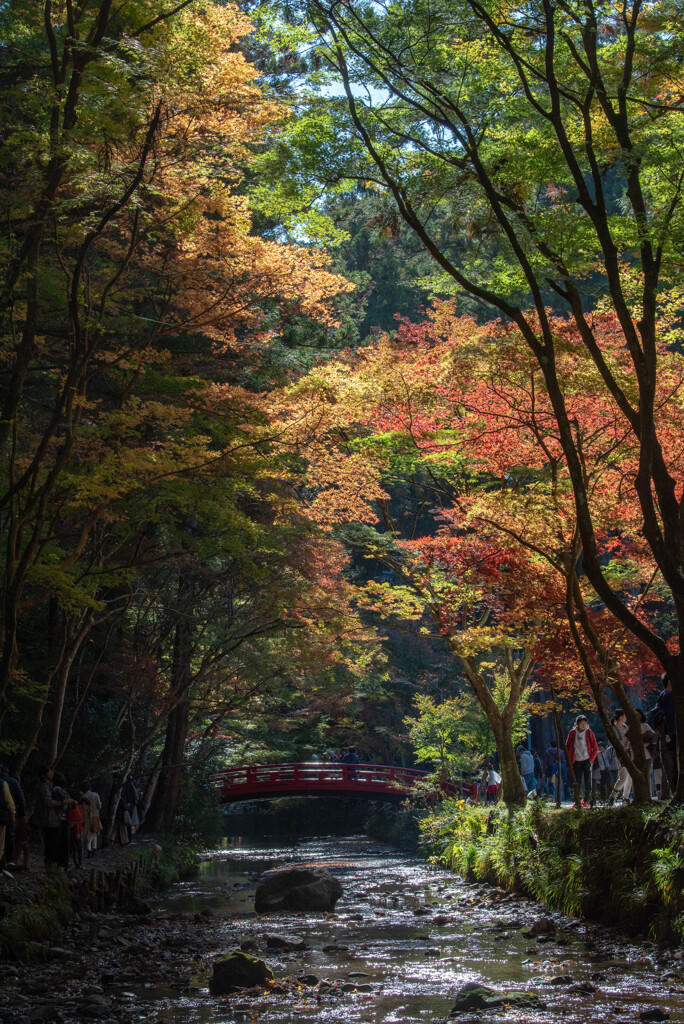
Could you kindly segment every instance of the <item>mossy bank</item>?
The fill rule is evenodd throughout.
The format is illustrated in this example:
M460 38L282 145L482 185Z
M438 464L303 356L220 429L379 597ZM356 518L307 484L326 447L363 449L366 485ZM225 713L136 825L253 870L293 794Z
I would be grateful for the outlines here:
M536 802L519 811L467 807L447 800L437 811L424 817L420 825L422 849L438 863L467 876L523 892L551 907L645 935L654 940L681 943L684 939L684 809L634 807L556 811Z
M128 857L122 859L113 870L96 869L80 872L67 872L58 868L13 879L3 879L0 889L0 959L42 958L49 954L50 947L56 945L64 927L77 915L114 910L130 910L141 913L146 912L141 898L151 892L163 889L196 870L196 853L167 839L142 849L132 848Z

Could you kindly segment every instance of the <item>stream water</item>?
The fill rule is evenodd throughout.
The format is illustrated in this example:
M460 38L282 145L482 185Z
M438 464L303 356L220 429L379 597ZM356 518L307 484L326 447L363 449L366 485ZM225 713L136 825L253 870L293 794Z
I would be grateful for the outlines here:
M465 1014L455 1020L585 1024L595 1021L637 1021L643 1013L666 1012L672 1021L684 1024L684 960L680 954L554 913L529 900L483 885L470 885L451 874L362 837L333 837L268 846L245 839L203 861L198 876L153 900L153 914L174 917L183 914L215 915L215 954L236 948L236 915L239 941L252 939L277 978L315 975L301 990L257 999L208 995L208 974L197 973L185 994L149 985L133 994L155 1014L147 1018L175 1022L315 1021L325 1024L432 1022L448 1016L458 991L466 982L478 982L500 990L525 989L541 996L546 1008ZM307 862L326 867L342 882L343 894L333 914L253 915L254 879L266 869L291 862ZM291 954L265 947L266 932L294 933L305 940L309 949ZM522 932L541 918L551 918L557 926L556 936L526 937Z

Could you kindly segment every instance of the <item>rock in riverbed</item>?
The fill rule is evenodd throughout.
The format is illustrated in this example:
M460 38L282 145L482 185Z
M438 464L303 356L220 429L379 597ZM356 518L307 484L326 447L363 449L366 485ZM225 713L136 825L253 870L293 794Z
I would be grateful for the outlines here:
M238 951L227 954L215 961L213 965L213 975L209 983L210 992L214 995L227 994L241 988L251 988L265 985L274 978L273 973L264 961L242 951Z
M300 866L298 867L277 869L267 872L258 883L255 896L255 910L260 913L284 910L319 911L331 911L342 894L342 888L339 882L326 868Z
M550 918L540 918L533 922L528 932L533 936L544 935L555 935L556 931L556 925Z
M497 1008L506 1005L519 1008L538 1009L544 1008L544 1004L536 995L523 991L514 991L502 992L474 982L470 982L463 986L457 994L455 1004L451 1011L450 1016L470 1011Z

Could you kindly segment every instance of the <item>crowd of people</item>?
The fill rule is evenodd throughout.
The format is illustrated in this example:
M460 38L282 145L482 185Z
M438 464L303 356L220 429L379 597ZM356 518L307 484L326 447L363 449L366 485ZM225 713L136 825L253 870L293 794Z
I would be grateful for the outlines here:
M41 838L45 864L82 869L84 860L95 856L103 833L101 797L89 779L77 785L47 766L40 767L32 814L28 815L27 801L19 778L10 774L7 765L0 765L0 870L7 874L30 869L30 838L37 833ZM563 743L549 745L542 756L521 743L516 750L519 770L528 796L555 798L559 790L562 801L575 800L585 807L599 800L611 804L630 801L633 781L619 751L594 735L586 715L579 714ZM675 791L677 783L677 736L674 698L667 674L662 675L662 689L654 706L648 714L638 708L647 776L652 799L668 799ZM121 788L112 832L123 847L129 844L140 821L139 812L140 796L134 779L128 778ZM501 781L494 758L486 763L479 781L466 788L471 799L488 803L497 800ZM351 778L360 760L354 746L343 747L339 755L330 747L323 756L328 764L350 765ZM632 758L626 713L618 708L611 720L623 751ZM319 762L320 758L314 754L310 761Z
M33 809L29 819L26 799L20 780L10 774L7 766L0 766L0 868L6 876L30 869L30 840L33 834L40 835L45 866L82 869L84 860L95 857L103 831L101 797L89 779L78 785L68 781L64 775L55 772L47 765L39 769ZM118 806L114 831L122 846L128 845L139 822L138 812L139 794L134 779L128 779L123 787Z
M541 759L536 751L520 744L516 751L519 769L528 795L555 797L560 789L561 800L568 801L578 797L582 807L586 807L598 800L611 804L629 802L632 795L633 781L627 765L614 747L597 738L591 728L586 715L579 714L562 747L551 743ZM636 709L641 725L641 736L651 797L656 800L668 799L674 792L677 782L677 738L674 700L668 674L663 674L661 691L654 707L648 715L641 709ZM611 722L628 757L633 757L633 749L628 738L627 716L621 708L612 715ZM492 791L490 778L491 766L487 766L487 781L483 785L487 799L496 798L496 791Z

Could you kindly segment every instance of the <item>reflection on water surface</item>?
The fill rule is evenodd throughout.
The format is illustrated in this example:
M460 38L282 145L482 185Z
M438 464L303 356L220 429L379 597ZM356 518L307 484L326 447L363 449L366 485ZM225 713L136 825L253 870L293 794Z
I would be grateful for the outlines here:
M545 910L536 903L479 885L468 885L453 875L362 837L333 838L270 846L245 839L205 860L196 879L178 885L155 901L155 912L216 912L216 953L235 947L221 936L228 928L228 915L243 914L241 939L254 939L277 978L310 973L333 987L303 987L299 993L256 999L208 996L205 975L187 995L157 989L137 994L163 1008L163 1019L176 1022L315 1021L324 1024L389 1024L413 1021L436 1021L450 1013L458 989L471 980L503 990L525 988L542 996L546 1010L513 1010L464 1015L460 1021L589 1024L594 1021L638 1021L640 1012L661 1007L675 1023L684 1024L684 960L680 960L682 982L657 949ZM326 866L341 880L344 892L333 915L310 914L253 915L253 884L260 872L294 860ZM304 938L310 948L303 952L286 953L266 948L262 936L267 931L292 932ZM555 938L527 939L520 930L542 916L553 918L559 927Z

